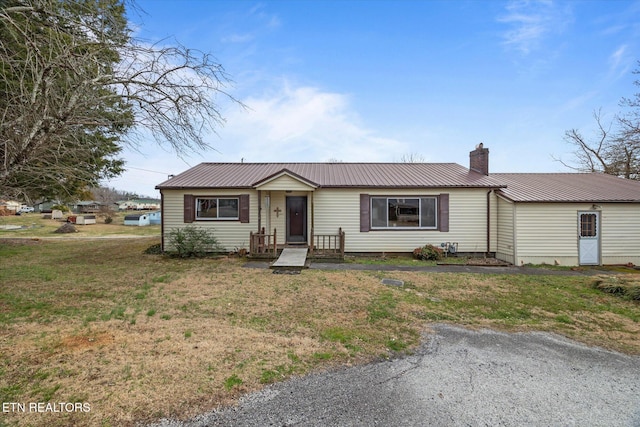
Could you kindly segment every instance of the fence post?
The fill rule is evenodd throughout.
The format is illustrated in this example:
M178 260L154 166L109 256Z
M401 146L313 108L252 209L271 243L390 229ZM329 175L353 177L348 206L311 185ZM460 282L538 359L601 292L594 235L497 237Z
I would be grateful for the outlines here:
M273 240L273 252L274 258L277 254L277 242L276 235L277 231L274 227Z

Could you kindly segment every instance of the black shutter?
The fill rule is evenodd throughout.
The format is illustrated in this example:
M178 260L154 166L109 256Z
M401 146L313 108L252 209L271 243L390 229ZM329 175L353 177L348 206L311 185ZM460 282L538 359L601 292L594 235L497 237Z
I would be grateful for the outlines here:
M369 194L360 194L360 232L370 232L370 198Z
M184 207L183 205L184 212L184 223L192 223L195 219L195 199L193 195L189 194L184 194Z
M449 232L449 193L443 193L439 195L438 202L438 230L442 232Z
M250 223L250 209L249 211L250 203L250 194L241 194L239 197L239 218L241 223Z

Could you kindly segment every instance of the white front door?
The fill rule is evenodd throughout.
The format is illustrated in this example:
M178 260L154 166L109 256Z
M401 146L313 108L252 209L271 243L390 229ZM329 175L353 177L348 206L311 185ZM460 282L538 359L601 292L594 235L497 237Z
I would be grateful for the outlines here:
M579 265L600 265L600 213L596 211L587 211L585 212L578 212L578 230L579 252Z

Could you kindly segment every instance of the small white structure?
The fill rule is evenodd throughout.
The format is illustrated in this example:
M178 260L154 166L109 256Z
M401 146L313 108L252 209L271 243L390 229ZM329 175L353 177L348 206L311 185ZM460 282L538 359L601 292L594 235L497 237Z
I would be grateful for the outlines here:
M70 216L69 218L69 222L79 225L87 225L96 224L96 216L94 215L77 215L75 216Z
M160 225L161 223L161 211L156 211L152 212L149 212L149 216L150 224L155 225Z
M132 214L130 215L126 215L124 219L124 225L135 226L145 226L150 225L150 219L148 214Z

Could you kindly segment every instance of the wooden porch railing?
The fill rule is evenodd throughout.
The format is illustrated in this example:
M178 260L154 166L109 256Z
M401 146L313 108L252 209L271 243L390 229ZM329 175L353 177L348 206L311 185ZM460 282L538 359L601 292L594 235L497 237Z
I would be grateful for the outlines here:
M276 230L275 228L273 234L266 234L264 226L259 233L250 232L250 256L269 258L268 257L276 258L277 254L277 249Z
M345 244L345 233L340 227L337 234L315 234L313 229L311 229L311 237L310 256L317 257L326 257L330 258L335 257L342 259L344 258Z

